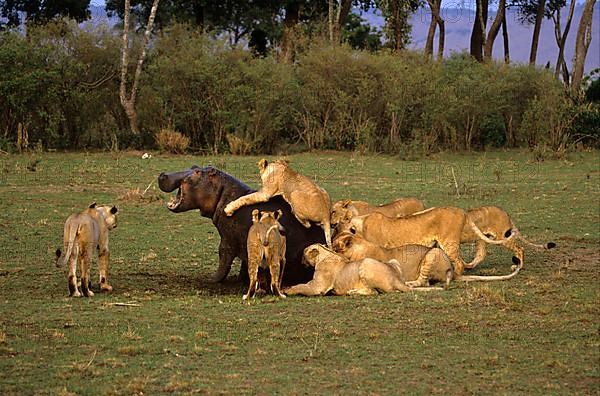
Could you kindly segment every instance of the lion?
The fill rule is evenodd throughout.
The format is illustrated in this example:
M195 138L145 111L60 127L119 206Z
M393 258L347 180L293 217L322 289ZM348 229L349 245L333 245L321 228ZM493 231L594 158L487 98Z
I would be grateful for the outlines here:
M409 288L404 282L404 276L401 267L397 261L382 262L372 258L366 258L356 261L351 261L338 253L321 244L313 244L306 248L304 252L305 263L315 267L315 272L312 280L305 284L300 284L286 288L284 292L289 295L302 295L309 296L324 295L331 291L334 295L374 295L380 292L408 291L415 290L420 291L443 290L439 287L417 288Z
M112 287L108 282L109 244L108 232L117 227L117 215L118 209L114 206L98 206L95 202L82 212L68 217L64 226L64 244L65 254L61 261L61 249L56 250L56 267L64 266L69 261L68 277L69 297L80 297L81 293L78 289L76 277L76 266L79 259L81 278L81 288L84 296L91 297L95 294L90 290L90 268L93 260L94 250L98 249L99 263L99 278L101 291L113 291Z
M454 276L454 271L449 258L441 249L412 244L399 247L386 249L361 237L350 232L343 232L335 237L333 241L333 250L352 261L357 261L366 258L372 258L384 262L396 260L402 268L406 286L413 287L429 286L430 282L443 282L447 288Z
M324 231L326 243L331 247L331 225L330 221L331 203L328 193L306 177L294 171L286 161L280 160L268 163L266 159L261 159L258 163L262 184L262 188L258 191L241 197L230 203L224 208L225 215L230 216L240 207L268 201L273 196L281 195L291 207L293 213L300 223L309 229L311 221L317 223Z
M348 210L352 216L364 215L377 212L392 218L400 217L412 214L424 210L425 206L421 201L415 198L401 198L389 203L376 206L374 206L364 201L355 201L348 199L337 201L332 205L331 220L331 224L335 226L342 221Z
M415 287L429 286L430 282L443 282L447 288L452 280L469 281L495 281L512 279L520 270L523 264L515 266L510 274L499 276L489 276L465 275L459 276L455 274L449 258L442 249L418 245L406 245L395 248L384 248L367 240L360 236L349 232L344 232L334 238L333 249L350 260L354 261L369 257L382 261L388 261L394 259L399 262L404 274L406 286Z
M467 211L467 215L480 230L488 237L505 241L501 245L514 252L515 256L523 260L524 254L523 249L516 244L516 238L530 246L543 249L551 249L557 246L554 242L550 242L543 244L535 244L525 239L513 222L507 212L501 208L494 206L484 206L477 208L471 209ZM464 227L461 237L461 243L476 243L476 254L474 259L469 263L464 266L470 269L474 268L484 260L487 253L486 242L480 239L468 225ZM513 234L514 238L508 238Z
M427 246L432 246L436 243L446 253L453 263L456 275L462 276L466 265L459 252L462 232L466 226L470 227L479 238L489 244L505 244L506 240L492 240L486 237L466 214L464 210L454 207L439 207L425 210L411 215L396 219L392 219L379 213L374 213L367 215L352 217L344 228L362 236L367 240L386 248L393 248L411 244L415 244ZM522 264L523 257L513 257L514 264ZM511 235L508 239L515 236Z
M247 293L243 297L243 301L253 297L256 291L258 280L257 281L258 269L260 267L269 269L271 278L271 292L280 297L285 297L280 290L283 273L285 266L286 241L283 228L278 220L282 214L281 209L275 212L263 211L259 213L259 209L253 209L252 214L253 225L249 229L247 240L248 266L248 273L250 281Z

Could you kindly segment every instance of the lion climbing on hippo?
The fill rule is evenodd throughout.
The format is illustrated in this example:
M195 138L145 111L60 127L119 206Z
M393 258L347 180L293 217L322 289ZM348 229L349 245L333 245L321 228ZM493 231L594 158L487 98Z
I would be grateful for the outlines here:
M302 265L303 250L308 246L315 243L325 243L324 233L320 227L313 225L307 228L293 214L290 206L282 196L271 197L268 201L240 207L230 217L225 214L224 209L230 203L242 197L257 192L227 173L211 166L201 167L195 165L186 170L169 173L161 173L158 178L159 188L165 192L177 191L176 195L167 205L168 209L175 213L198 209L202 216L211 219L221 238L218 250L219 256L219 266L212 280L222 282L229 274L233 260L237 257L241 260L240 276L246 278L248 261L247 242L248 232L253 223L252 218L253 210L274 212L281 210L282 215L280 221L285 233L287 244L285 257L286 265L283 280L283 284L297 284L311 279L315 269Z

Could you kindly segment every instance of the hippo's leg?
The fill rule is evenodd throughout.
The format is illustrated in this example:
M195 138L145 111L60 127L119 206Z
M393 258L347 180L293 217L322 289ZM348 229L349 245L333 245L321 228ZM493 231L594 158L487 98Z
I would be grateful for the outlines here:
M247 260L241 260L241 263L239 276L239 280L244 283L247 283L249 280L248 264Z
M213 277L213 282L222 282L226 278L230 271L232 263L236 255L231 247L225 244L222 240L219 246L219 266L216 273Z

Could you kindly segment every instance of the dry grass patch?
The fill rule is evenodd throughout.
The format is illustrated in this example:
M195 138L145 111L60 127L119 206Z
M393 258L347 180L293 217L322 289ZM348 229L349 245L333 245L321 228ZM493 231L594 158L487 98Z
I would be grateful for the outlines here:
M188 382L181 379L178 375L173 375L163 389L165 392L174 393L179 393L191 390L191 384Z
M494 288L489 285L485 284L484 285L468 286L465 289L461 297L462 302L467 305L497 306L503 308L507 307L509 303L507 299L506 293L504 288Z

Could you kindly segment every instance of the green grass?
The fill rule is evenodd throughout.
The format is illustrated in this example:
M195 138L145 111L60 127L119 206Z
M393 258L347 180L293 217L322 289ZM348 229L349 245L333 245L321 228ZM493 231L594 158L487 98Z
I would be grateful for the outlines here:
M243 286L233 279L240 269L237 262L225 284L211 284L208 280L217 267L218 234L210 221L193 212L174 215L163 206L169 195L160 192L153 181L158 173L211 163L258 188L257 157L154 156L144 161L139 153L101 154L48 153L0 157L0 394L161 394L165 393L254 394L595 394L600 388L600 289L599 274L600 210L600 165L598 152L571 154L568 161L530 162L527 153L511 151L482 154L446 154L420 161L401 161L394 157L335 153L300 154L290 158L295 169L314 178L335 200L348 197L382 203L401 196L418 196L430 206L451 205L467 208L485 204L500 205L509 212L524 235L535 241L555 241L560 247L554 251L527 250L524 270L510 282L453 284L449 290L433 294L389 294L372 297L256 298L250 305L242 304ZM119 226L111 235L110 279L115 292L77 299L67 298L66 276L53 265L54 250L62 245L62 227L67 216L94 201L116 204L120 208ZM493 246L485 263L472 273L501 274L510 271L510 252ZM143 200L124 197L135 188L143 191L151 184ZM34 171L26 169L36 158L41 160ZM138 306L117 306L124 301Z

